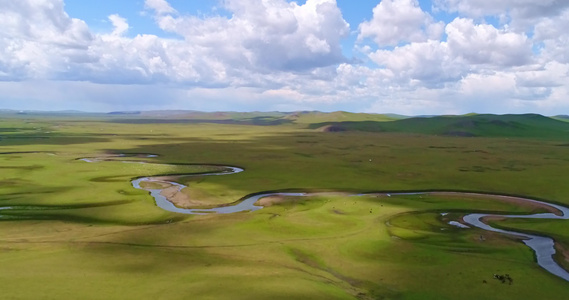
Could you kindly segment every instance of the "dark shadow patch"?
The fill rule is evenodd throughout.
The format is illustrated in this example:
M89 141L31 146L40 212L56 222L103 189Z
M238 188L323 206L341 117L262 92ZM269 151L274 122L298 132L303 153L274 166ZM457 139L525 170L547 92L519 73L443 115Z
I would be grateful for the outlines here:
M107 121L111 123L130 124L198 124L203 123L220 124L243 125L271 126L277 125L288 124L293 122L290 120L268 117L252 117L254 118L236 119L222 119L218 120L214 119L148 119L144 118L136 119L118 119Z
M31 165L29 166L0 166L0 169L4 169L21 170L32 171L42 169L45 167L41 165Z
M455 137L473 137L478 136L470 132L462 131L447 131L449 132L445 132L441 135Z

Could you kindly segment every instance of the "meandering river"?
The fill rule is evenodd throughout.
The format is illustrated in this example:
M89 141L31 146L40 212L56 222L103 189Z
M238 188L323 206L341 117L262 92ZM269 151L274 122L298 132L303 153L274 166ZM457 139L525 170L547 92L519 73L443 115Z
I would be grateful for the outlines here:
M553 219L569 219L569 208L559 205L527 198L515 197L516 200L544 206L556 210L560 214L548 213L543 213L527 215L506 215L473 213L464 216L463 221L472 226L485 230L514 236L522 239L524 243L534 251L539 265L549 272L569 282L569 272L556 263L553 257L556 252L553 238L519 232L504 230L492 227L482 220L487 217L512 218ZM234 204L205 209L186 209L177 207L162 194L163 189L153 189L140 187L142 182L156 182L168 184L169 188L175 186L180 191L187 186L171 181L166 181L158 177L145 177L132 180L133 188L149 191L160 208L172 212L188 214L205 214L216 213L225 214L258 210L264 208L255 204L262 198L273 196L309 196L311 193L266 193L256 194L246 197L241 201ZM242 168L226 166L222 172L177 175L178 177L185 176L213 176L228 175L243 172ZM355 194L351 196L380 195L392 196L403 195L422 195L442 193L449 193L445 191L435 192L429 192L374 193L370 194ZM452 192L456 195L472 196L482 194ZM495 198L513 198L508 196L483 194ZM80 160L87 162L97 162L101 160L88 158ZM156 155L149 154L145 157L156 157Z

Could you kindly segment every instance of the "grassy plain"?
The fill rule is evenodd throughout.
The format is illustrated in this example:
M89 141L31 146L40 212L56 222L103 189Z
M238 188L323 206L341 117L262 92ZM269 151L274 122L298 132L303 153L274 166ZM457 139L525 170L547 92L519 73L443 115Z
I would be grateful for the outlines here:
M566 183L569 164L568 134L562 126L555 134L536 137L534 128L528 136L458 137L399 132L318 132L306 124L326 122L320 114L312 121L304 114L299 122L272 122L270 117L222 124L188 120L163 120L123 117L7 116L0 119L0 206L13 208L0 211L0 255L2 294L6 299L265 299L544 299L564 299L569 297L568 283L537 267L532 251L518 240L473 229L460 229L446 223L472 211L529 212L533 209L489 199L435 196L351 197L336 195L292 199L251 213L197 216L176 214L161 210L147 193L133 188L129 180L140 176L205 172L211 168L188 164L218 164L244 167L245 172L224 176L183 177L180 182L189 186L184 192L217 205L233 202L253 193L272 190L395 191L428 190L454 190L523 195L569 205L569 187ZM565 231L566 221L511 220L497 224L553 236L561 247L569 248L569 237ZM113 153L158 153L156 158L127 157L121 160L152 162L156 164L141 164L106 161L88 163L77 159ZM509 273L515 281L511 286L491 278L495 274ZM242 125L254 123L281 124L272 126ZM343 113L332 118L357 118Z

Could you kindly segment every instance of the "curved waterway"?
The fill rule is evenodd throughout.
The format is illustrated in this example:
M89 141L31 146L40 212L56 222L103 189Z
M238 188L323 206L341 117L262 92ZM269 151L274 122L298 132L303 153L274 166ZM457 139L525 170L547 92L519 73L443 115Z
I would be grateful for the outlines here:
M482 195L494 198L514 199L555 209L560 214L548 213L543 213L527 215L507 215L474 213L463 216L463 221L472 226L485 230L517 237L523 240L523 242L535 252L537 262L543 269L569 282L569 273L552 259L555 253L554 242L552 238L524 233L499 229L484 223L483 219L487 217L508 218L554 219L569 219L569 208L563 206L536 200L518 197L512 197L501 195L451 192L455 195L473 196ZM214 208L202 209L188 209L176 207L167 197L161 194L164 189L152 189L140 187L142 182L166 183L169 189L174 185L180 191L187 186L171 181L167 181L157 177L145 177L132 180L132 187L150 192L159 207L168 211L187 214L208 214L212 213L227 214L248 211L254 211L264 208L254 204L262 198L273 196L309 196L315 194L307 193L285 193L277 192L256 194L245 198L241 201L234 204ZM243 172L241 168L222 165L223 171L209 173L177 175L168 177L195 176L211 176L228 175ZM374 193L364 194L355 194L351 196L382 195L390 196L413 195L424 195L442 193L449 193L445 191L433 191L429 192ZM129 156L148 157L157 157L152 154L129 155ZM101 159L86 158L81 160L87 162L97 162ZM123 158L126 155L118 155Z
M302 196L306 193L273 193L259 194L245 198L244 200L232 205L203 209L189 209L176 207L167 197L161 194L164 189L151 189L141 187L141 182L156 182L168 184L170 189L173 186L177 187L177 193L187 186L174 182L157 179L156 177L144 177L133 180L132 183L133 187L139 189L149 191L154 198L157 206L165 210L178 213L191 214L205 214L214 213L227 214L245 211L254 211L264 208L261 206L254 205L259 199L270 196ZM215 176L233 174L245 171L240 168L227 166L225 172L203 173L194 176ZM193 176L190 174L186 175L179 175L182 176Z
M569 281L569 273L554 261L553 256L556 252L554 246L554 242L553 238L499 229L492 227L482 221L482 219L488 217L511 218L551 219L569 219L569 208L536 200L528 199L522 199L525 201L552 207L560 211L562 215L558 215L551 213L544 213L529 215L507 215L485 214L470 214L463 217L464 222L476 227L486 230L504 234L512 235L521 238L526 245L533 249L536 255L537 263L543 268L555 275Z

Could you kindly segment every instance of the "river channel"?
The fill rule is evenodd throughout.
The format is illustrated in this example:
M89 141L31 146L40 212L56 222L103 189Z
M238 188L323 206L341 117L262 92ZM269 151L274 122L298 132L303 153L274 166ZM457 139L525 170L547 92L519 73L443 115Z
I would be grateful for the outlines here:
M463 221L467 224L485 230L512 236L522 239L524 243L535 252L537 262L543 269L569 282L569 273L556 262L553 257L556 252L553 238L519 232L504 230L492 227L483 221L486 217L513 218L550 219L569 219L569 208L559 205L527 198L515 197L517 201L522 201L549 207L559 213L544 213L524 215L514 215L482 214L478 213L468 214L463 217ZM148 191L154 199L158 207L171 212L187 214L209 214L213 213L226 214L248 211L254 211L264 208L255 204L262 198L273 196L309 196L314 194L306 193L289 193L275 192L261 193L248 196L236 203L213 208L201 209L189 209L177 207L162 194L163 189L153 189L140 187L142 182L151 182L167 184L170 188L174 186L180 191L187 186L171 181L166 181L159 177L143 177L132 180L132 184L134 188ZM229 175L245 171L241 168L225 166L223 172L218 172L170 176L168 178L186 176L212 176ZM432 191L428 192L375 193L363 194L355 194L351 196L382 195L390 196L407 195L424 195L442 193L449 193L445 191ZM456 195L472 196L482 194L451 192ZM483 195L496 198L512 198L508 196L485 194ZM87 162L97 162L102 160L85 158L80 160ZM157 157L150 154L145 157ZM459 226L463 229L468 226Z

